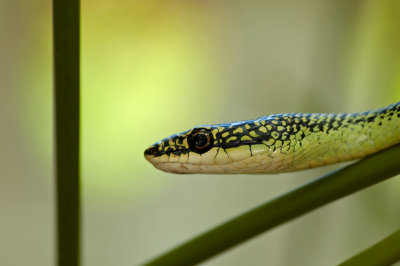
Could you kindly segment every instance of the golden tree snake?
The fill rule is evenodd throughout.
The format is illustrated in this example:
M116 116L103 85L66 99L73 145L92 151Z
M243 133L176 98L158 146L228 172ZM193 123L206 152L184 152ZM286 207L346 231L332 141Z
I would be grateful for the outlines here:
M157 168L170 173L189 174L201 173L214 174L254 174L259 173L274 174L312 168L334 163L361 158L394 145L400 143L400 102L379 109L360 113L341 113L335 114L313 113L294 113L270 115L251 120L211 125L202 125L164 139L147 148L144 153L146 159Z

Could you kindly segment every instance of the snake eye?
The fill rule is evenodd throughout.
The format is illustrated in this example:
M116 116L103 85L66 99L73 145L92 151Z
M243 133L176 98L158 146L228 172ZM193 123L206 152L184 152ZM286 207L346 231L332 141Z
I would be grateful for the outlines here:
M188 141L190 150L191 150L200 154L204 153L211 149L213 145L213 136L209 130L202 128L194 130L190 135L189 134Z

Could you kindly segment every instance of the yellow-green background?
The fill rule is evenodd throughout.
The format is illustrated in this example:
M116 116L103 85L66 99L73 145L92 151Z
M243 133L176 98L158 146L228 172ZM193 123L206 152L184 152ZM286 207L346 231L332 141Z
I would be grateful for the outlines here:
M197 125L248 119L272 113L289 112L340 112L363 111L400 101L400 1L341 1L314 0L296 1L188 1L82 0L81 111L83 230L83 266L135 265L229 218L335 168L329 167L296 173L267 176L253 176L173 175L157 171L143 157L143 149L162 138ZM51 265L55 262L54 189L52 160L52 106L51 1L0 0L0 265ZM332 204L252 240L209 261L204 265L332 265L363 249L400 227L400 180L394 179Z

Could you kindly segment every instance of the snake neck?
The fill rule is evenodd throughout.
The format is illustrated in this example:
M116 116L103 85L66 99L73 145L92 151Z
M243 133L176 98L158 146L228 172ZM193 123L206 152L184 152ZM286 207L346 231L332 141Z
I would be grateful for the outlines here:
M259 123L264 124L267 128L271 128L268 134L263 136L263 143L267 144L272 162L268 167L268 171L277 173L317 167L333 163L360 158L386 148L394 145L400 142L400 102L380 109L362 113L322 114L284 114L268 116L258 119Z

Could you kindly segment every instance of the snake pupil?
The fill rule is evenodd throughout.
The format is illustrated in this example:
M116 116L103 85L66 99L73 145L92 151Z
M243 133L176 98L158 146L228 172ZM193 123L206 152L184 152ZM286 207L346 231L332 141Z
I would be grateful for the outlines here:
M201 148L205 147L208 143L209 138L204 134L198 134L197 136L196 134L195 145L197 148Z

